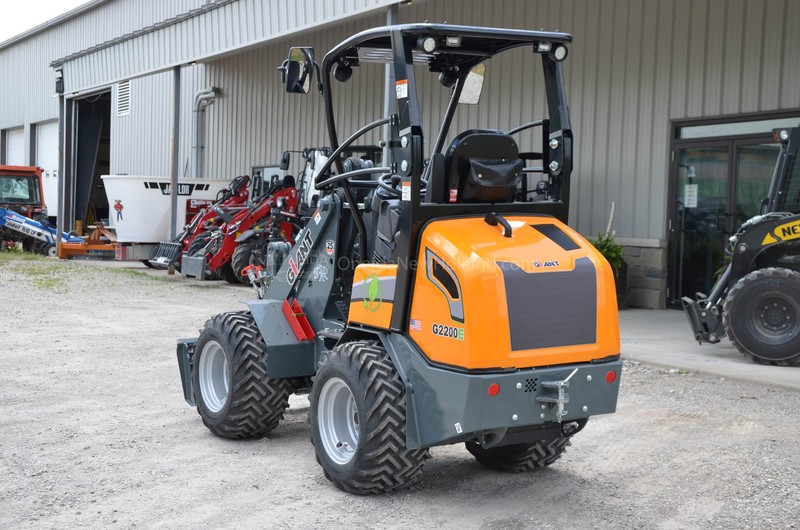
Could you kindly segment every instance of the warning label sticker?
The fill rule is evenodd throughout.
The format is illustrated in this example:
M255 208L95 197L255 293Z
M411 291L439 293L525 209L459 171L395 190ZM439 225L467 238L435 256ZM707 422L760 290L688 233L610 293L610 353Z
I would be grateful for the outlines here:
M397 99L408 98L408 79L403 79L405 80L400 80L396 81L396 95Z

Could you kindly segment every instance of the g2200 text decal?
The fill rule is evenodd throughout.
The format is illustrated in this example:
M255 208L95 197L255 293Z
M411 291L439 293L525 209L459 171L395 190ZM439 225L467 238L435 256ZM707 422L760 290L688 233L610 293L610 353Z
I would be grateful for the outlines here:
M452 326L443 325L439 324L432 324L432 332L436 335L448 338L451 338L464 341L464 329Z

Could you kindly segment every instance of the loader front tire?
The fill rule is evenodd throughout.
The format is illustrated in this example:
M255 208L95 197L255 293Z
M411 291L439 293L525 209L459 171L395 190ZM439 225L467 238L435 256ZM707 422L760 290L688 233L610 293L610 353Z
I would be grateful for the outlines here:
M740 352L758 363L786 366L800 364L800 273L784 268L766 268L753 271L740 279L728 292L723 307L723 323L728 337Z
M251 283L247 275L242 275L242 270L250 265L252 253L258 241L255 239L250 239L237 245L232 255L230 262L232 270L238 277L241 283L249 286Z
M237 285L242 283L242 277L237 274L232 267L232 263L229 259L228 261L218 268L214 273L218 275L221 279L231 284Z
M429 449L410 450L406 446L406 414L405 387L394 366L383 348L375 342L352 342L338 345L326 354L313 381L310 397L310 416L312 428L312 438L317 460L323 469L326 477L340 489L355 494L378 494L405 487L413 483L421 473L424 462L429 456Z
M570 444L570 436L560 436L555 439L488 448L484 448L478 443L474 441L465 442L466 448L475 458L478 462L486 467L497 471L510 472L534 471L549 466L560 458Z
M266 374L267 362L267 348L251 314L246 311L219 314L208 320L196 343L192 374L197 409L206 427L218 436L236 439L262 437L277 427L284 414L292 388L289 380L268 378Z

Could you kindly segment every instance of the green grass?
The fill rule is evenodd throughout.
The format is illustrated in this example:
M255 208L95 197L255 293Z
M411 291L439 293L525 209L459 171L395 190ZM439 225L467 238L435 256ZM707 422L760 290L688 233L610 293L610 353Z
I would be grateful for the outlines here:
M7 262L32 261L43 262L51 259L42 255L29 252L23 252L15 250L2 250L0 253L0 263Z
M51 290L61 287L65 284L66 276L71 270L67 265L57 260L33 253L16 251L0 251L0 266L14 274L29 280L32 285L40 289Z
M47 278L36 278L32 280L33 285L39 288L44 289L53 289L62 285L63 283L63 278L59 277L49 277Z

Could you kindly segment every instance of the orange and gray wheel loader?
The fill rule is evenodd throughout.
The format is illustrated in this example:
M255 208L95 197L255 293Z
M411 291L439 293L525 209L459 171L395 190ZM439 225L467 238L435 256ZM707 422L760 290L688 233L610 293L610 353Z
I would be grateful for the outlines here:
M460 443L483 465L501 471L535 470L556 462L591 416L615 412L622 368L614 280L608 262L567 223L573 144L562 66L572 37L566 33L411 23L360 32L332 49L318 66L311 48L293 48L280 69L288 92L307 93L315 83L323 97L332 155L314 178L320 201L291 249L273 248L281 268L246 310L211 317L198 338L178 341L178 357L185 398L212 432L227 439L263 436L279 426L290 394L309 390L311 438L324 475L340 489L357 494L380 493L407 486L418 478L432 446ZM341 142L336 124L334 82L342 83L371 63L392 65L392 113L363 126ZM477 118L492 119L491 113L474 111L485 81L491 91L506 82L519 61L533 61L539 80L518 78L520 102L507 102L509 116L521 116L523 108L543 111L509 132L485 127ZM349 146L388 129L386 167L368 167L342 156ZM430 144L424 136L424 94L449 101ZM521 152L516 137L527 138L533 149ZM504 53L516 54L510 63L494 59Z

